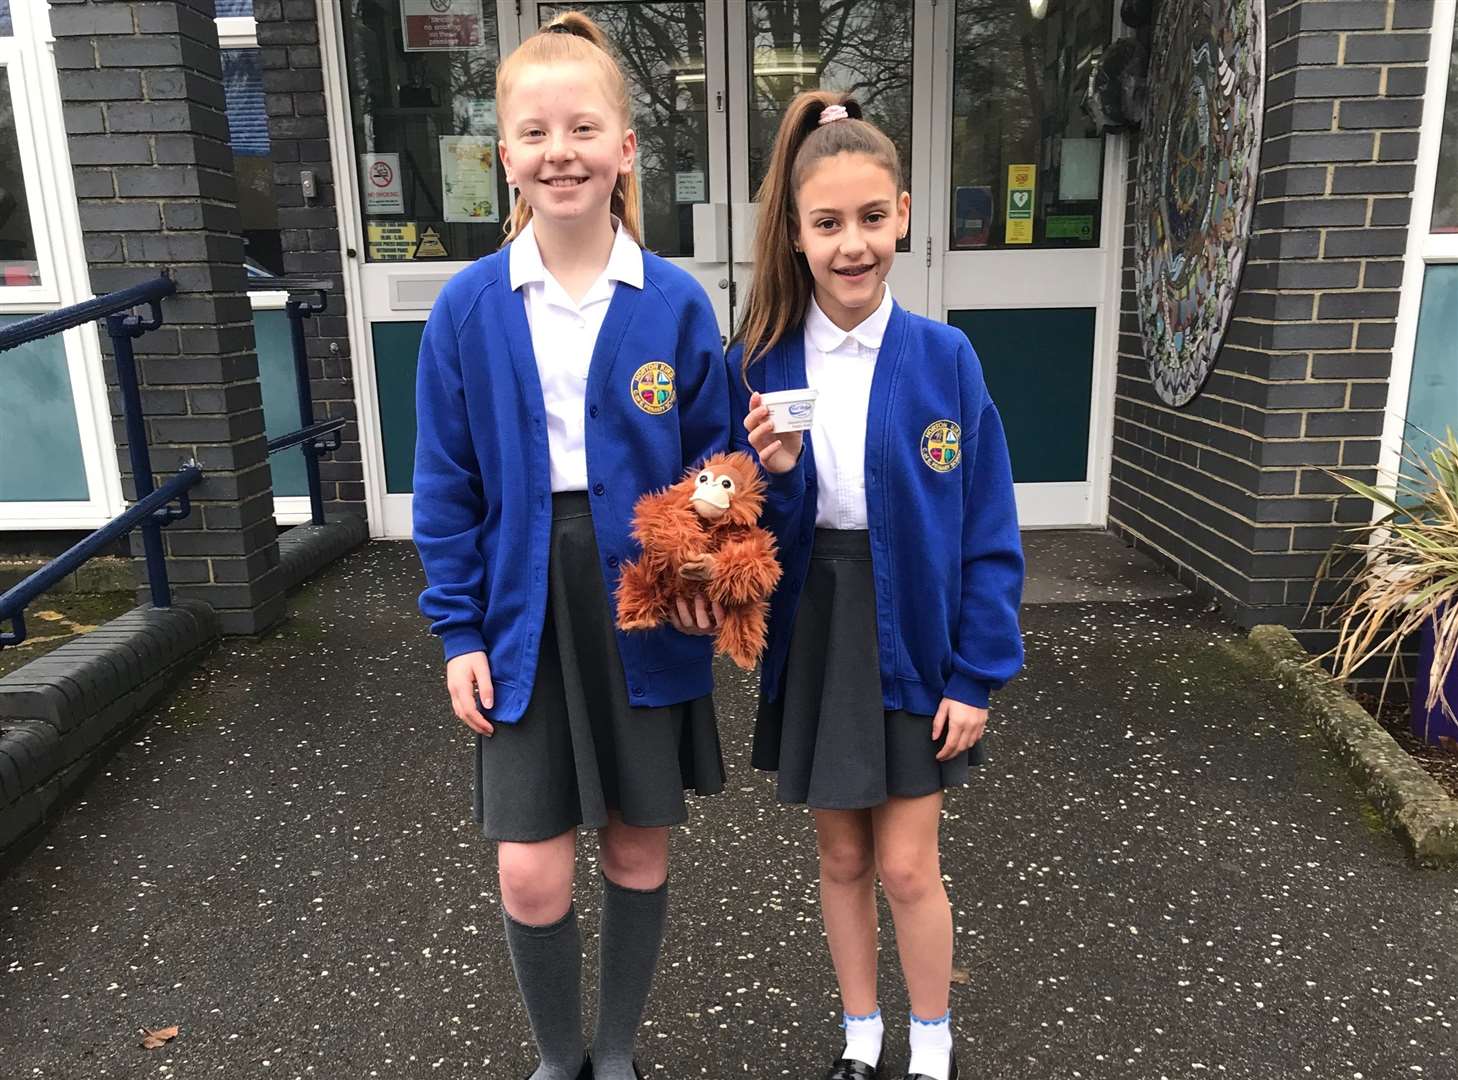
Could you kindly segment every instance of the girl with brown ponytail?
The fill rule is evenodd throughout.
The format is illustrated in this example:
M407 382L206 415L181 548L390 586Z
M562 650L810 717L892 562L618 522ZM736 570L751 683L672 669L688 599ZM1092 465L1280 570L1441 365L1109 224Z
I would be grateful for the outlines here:
M727 443L727 395L718 327L710 300L690 275L641 248L634 134L625 79L597 25L573 11L527 39L498 69L501 162L518 195L505 246L454 276L433 308L422 341L417 386L418 429L414 493L415 538L429 583L419 603L445 647L447 684L456 716L475 733L476 816L497 850L506 941L540 1058L531 1080L636 1080L633 1047L665 932L669 829L687 818L684 790L721 791L724 775L713 707L709 615L680 615L676 627L625 635L616 631L612 601L621 564L639 554L631 533L634 503L645 492L665 488ZM572 898L577 830L597 832L602 879L599 1004L590 1053L581 1028L580 937Z
M752 755L754 766L776 772L779 800L813 808L820 856L822 914L844 1008L845 1043L826 1080L874 1080L881 1065L883 1026L877 1000L877 875L889 900L911 1008L907 1080L955 1080L958 1072L948 1010L953 924L939 863L938 834L944 789L962 786L981 757L989 696L1022 667L1018 613L1023 567L1006 441L974 352L960 331L904 311L885 284L911 211L894 145L846 95L814 90L797 96L784 117L761 191L754 285L727 367L736 446L755 451L769 480L764 519L778 539L784 576L773 600ZM761 392L815 391L810 429L776 431Z

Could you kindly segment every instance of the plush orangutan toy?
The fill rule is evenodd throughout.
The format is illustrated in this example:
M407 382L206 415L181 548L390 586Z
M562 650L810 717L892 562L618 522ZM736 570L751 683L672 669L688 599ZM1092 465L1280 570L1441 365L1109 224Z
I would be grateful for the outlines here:
M744 452L715 454L668 489L642 496L635 505L633 535L643 549L641 559L623 564L617 591L617 625L624 630L647 630L666 623L679 598L685 599L691 612L696 594L701 593L724 609L715 646L743 669L753 669L766 643L768 599L781 575L773 536L757 524L763 501L763 481L754 460Z

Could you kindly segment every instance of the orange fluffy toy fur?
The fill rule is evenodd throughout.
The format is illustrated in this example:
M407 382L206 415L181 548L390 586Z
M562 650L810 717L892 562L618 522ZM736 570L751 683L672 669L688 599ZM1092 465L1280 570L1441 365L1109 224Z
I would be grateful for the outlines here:
M714 646L744 669L753 669L766 644L768 600L781 575L773 536L757 524L763 503L764 484L755 461L746 453L717 453L666 490L642 496L635 505L633 535L643 549L641 559L623 564L617 590L617 625L624 630L647 630L663 625L681 597L693 612L694 597L700 592L723 608L723 614Z

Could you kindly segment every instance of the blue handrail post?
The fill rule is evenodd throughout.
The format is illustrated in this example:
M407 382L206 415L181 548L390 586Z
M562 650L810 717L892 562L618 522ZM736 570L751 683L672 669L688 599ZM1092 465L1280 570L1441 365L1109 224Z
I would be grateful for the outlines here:
M286 303L286 311L290 324L296 376L300 426L304 429L310 428L315 424L311 383L303 324L303 320L323 312L327 305L327 294L322 288L316 291L317 300L311 301L290 296ZM325 524L317 449L314 439L300 444L304 457L313 525Z
M161 325L160 305L154 300L151 320L144 321L138 316L126 313L110 314L105 321L112 341L119 385L122 397L130 458L137 501L143 500L154 491L154 483L133 349L133 338ZM153 605L159 608L170 607L170 591L161 536L162 521L155 515L149 515L140 523Z

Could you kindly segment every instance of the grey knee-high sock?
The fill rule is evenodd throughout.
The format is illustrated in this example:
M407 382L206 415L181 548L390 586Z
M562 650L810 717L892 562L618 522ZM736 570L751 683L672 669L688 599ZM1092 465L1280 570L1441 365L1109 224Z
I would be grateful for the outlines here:
M581 941L574 906L558 922L545 926L530 926L517 921L502 907L511 960L542 1063L530 1080L576 1080L585 1058L581 1019Z
M634 1080L633 1046L652 983L664 931L667 908L667 883L654 890L642 891L621 887L603 876L598 1019L592 1050L595 1080Z

